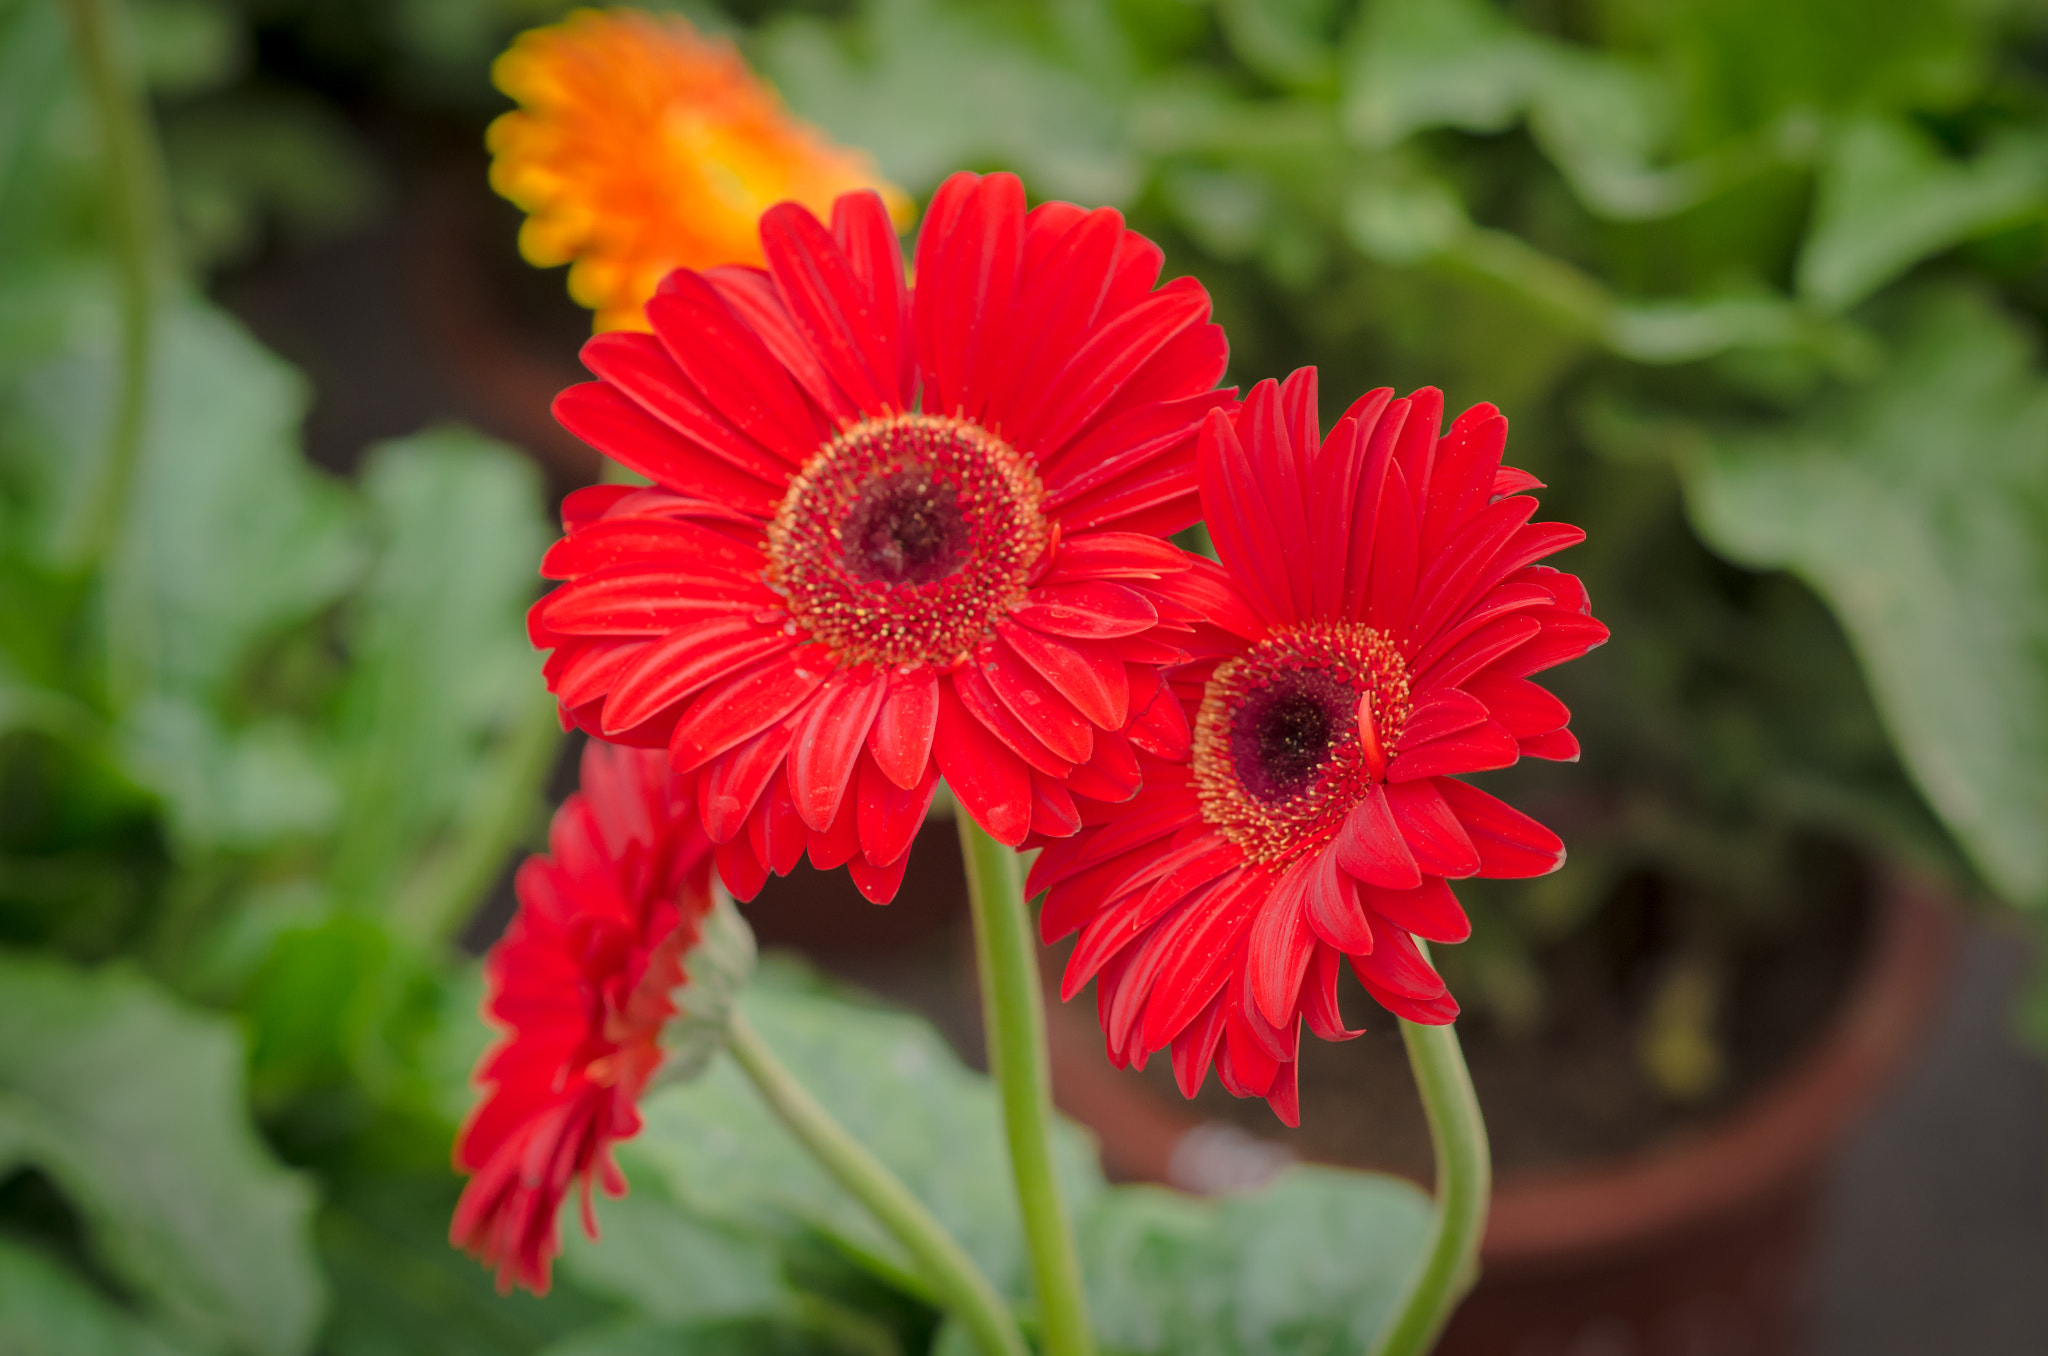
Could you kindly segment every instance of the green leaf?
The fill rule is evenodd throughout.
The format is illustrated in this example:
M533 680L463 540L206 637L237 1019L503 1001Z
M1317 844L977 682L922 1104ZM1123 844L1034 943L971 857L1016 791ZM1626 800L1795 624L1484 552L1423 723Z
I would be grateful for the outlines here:
M1821 176L1814 223L1799 257L1797 280L1800 294L1823 306L1839 309L1858 303L1926 257L2048 209L2048 140L2035 133L2007 133L1969 162L1952 161L1902 118L1868 115L1849 122L1838 135Z
M130 1314L114 1305L66 1268L36 1250L0 1235L0 1351L12 1356L179 1356L179 1348Z
M1082 1225L1083 1268L1089 1282L1091 1317L1106 1349L1176 1356L1333 1356L1370 1349L1422 1255L1434 1211L1428 1198L1408 1182L1386 1175L1296 1166L1258 1192L1201 1201L1154 1188L1120 1188L1104 1196Z
M337 904L381 912L427 936L457 925L469 899L419 901L402 890L409 870L430 870L435 849L459 850L454 833L466 807L486 802L507 769L497 759L533 721L540 665L525 636L524 611L538 591L537 566L546 540L538 475L530 462L503 446L465 432L446 429L387 444L373 451L362 476L377 553L370 577L352 609L348 640L353 661L342 697L339 730L344 806L330 879ZM545 743L538 767L519 772L530 788L545 772Z
M307 1350L321 1315L323 1286L309 1246L310 1192L269 1158L245 1117L240 1042L230 1023L180 1007L137 976L117 971L83 972L51 962L0 955L0 1161L41 1167L78 1209L105 1264L171 1326L205 1347L261 1356L283 1356Z
M1136 1353L1298 1354L1351 1352L1369 1346L1419 1257L1432 1215L1428 1198L1397 1178L1324 1169L1294 1169L1260 1192L1205 1202L1150 1188L1106 1188L1082 1132L1067 1125L1058 1144L1068 1204L1077 1220L1096 1325L1108 1350ZM958 1064L937 1034L919 1020L792 988L784 977L751 989L743 1004L765 1039L844 1125L890 1167L967 1249L998 1287L1020 1301L1030 1293L993 1088ZM634 1191L671 1192L681 1208L726 1227L771 1237L785 1218L823 1230L886 1277L920 1289L897 1246L782 1132L729 1061L701 1081L661 1091L642 1106L647 1128L619 1152ZM580 1282L652 1309L663 1275L682 1316L701 1313L702 1292L771 1297L762 1285L764 1259L726 1251L722 1265L743 1267L736 1279L682 1281L682 1265L647 1266L647 1255L666 1246L704 1247L702 1227L682 1230L651 1201L646 1222L631 1222L622 1248L606 1213L604 1243L573 1246L565 1261ZM643 1226L668 1231L669 1243L633 1244Z
M1682 459L1692 516L1708 542L1742 564L1796 571L1830 602L1853 640L1886 723L1920 788L1996 890L2018 903L2048 904L2048 617L2048 384L2031 337L1991 301L1970 289L1929 288L1893 304L1882 316L1893 350L1876 380L1818 403L1810 415L1778 428L1699 435Z
M155 342L147 434L123 533L110 567L109 586L117 661L133 691L174 690L220 703L257 646L330 604L352 580L360 558L348 492L312 469L299 454L297 432L308 398L303 379L223 313L192 300L173 300L160 317ZM54 452L96 458L104 444L101 419L78 417L85 409L105 414L113 374L111 330L93 335L91 348L51 372L42 402Z
M1486 0L1377 0L1367 10L1345 72L1343 117L1346 133L1363 145L1388 148L1416 131L1441 125L1474 132L1499 132L1512 124L1544 77L1550 56L1547 42L1522 30Z
M987 1080L965 1069L933 1029L916 1019L771 982L754 984L740 1005L771 1047L831 1112L915 1193L967 1250L999 1289L1020 1298L1029 1293L1025 1254L994 1093ZM661 1091L643 1104L646 1126L631 1156L659 1174L678 1200L714 1219L761 1227L787 1215L819 1228L890 1273L910 1275L911 1264L891 1237L783 1131L732 1061L721 1061L702 1081ZM1069 1208L1084 1212L1104 1188L1091 1145L1081 1130L1067 1124L1058 1137L1056 1153Z
M529 1356L569 1333L622 1318L618 1306L580 1290L569 1277L559 1277L546 1298L519 1291L498 1293L491 1272L449 1244L448 1227L461 1185L446 1169L446 1139L433 1145L439 1163L422 1171L407 1171L384 1161L339 1175L318 1226L321 1254L336 1291L332 1318L320 1348L333 1356Z
M932 0L871 0L855 28L842 32L818 19L786 18L760 32L754 54L795 110L839 139L872 152L885 174L914 192L927 192L954 169L1000 165L1020 172L1034 196L1063 197L1090 204L1127 202L1139 188L1140 168L1129 146L1125 113L1114 94L1083 73L1086 52L1074 53L1058 33L1015 22L1018 13L995 7L973 7Z

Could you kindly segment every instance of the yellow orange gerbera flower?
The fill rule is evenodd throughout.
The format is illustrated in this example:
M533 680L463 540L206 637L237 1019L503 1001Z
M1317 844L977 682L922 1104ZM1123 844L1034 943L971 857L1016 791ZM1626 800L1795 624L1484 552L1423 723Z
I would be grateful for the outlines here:
M494 83L522 106L495 119L488 132L493 188L530 214L520 234L521 253L538 267L570 263L570 295L596 312L596 329L647 328L642 305L672 268L763 263L757 226L764 209L790 199L822 215L838 195L863 188L879 189L900 228L913 213L907 196L881 179L865 153L841 147L787 112L774 90L753 74L728 42L705 39L684 19L625 10L578 10L559 23L522 33L493 66Z

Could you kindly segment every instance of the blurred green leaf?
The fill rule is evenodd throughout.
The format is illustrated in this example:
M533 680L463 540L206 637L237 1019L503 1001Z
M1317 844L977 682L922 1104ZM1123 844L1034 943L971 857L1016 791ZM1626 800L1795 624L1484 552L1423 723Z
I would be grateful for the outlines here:
M142 77L153 92L170 96L188 96L219 87L242 74L249 58L250 37L235 6L222 0L138 0L128 6Z
M1851 121L1838 135L1821 177L1814 221L1798 261L1798 286L1802 295L1823 306L1840 309L1858 303L1926 257L2048 209L2048 136L2016 132L1998 137L1971 162L1952 161L1902 118L1868 115Z
M1336 0L1219 0L1216 13L1234 50L1249 67L1282 87L1315 92L1333 89L1338 67L1332 29L1343 6Z
M750 987L741 1005L767 1042L829 1110L915 1192L1001 1289L1018 1298L1029 1293L1025 1256L993 1088L964 1068L933 1029L914 1018L787 987L772 980ZM632 1158L659 1174L680 1201L714 1219L762 1227L785 1215L805 1221L905 1275L912 1266L895 1242L779 1126L734 1064L722 1060L703 1080L654 1094L643 1106L647 1127L631 1148ZM1084 1213L1104 1187L1091 1145L1079 1129L1066 1124L1057 1140L1057 1155L1069 1208Z
M508 770L498 759L526 727L554 720L533 700L543 687L524 626L524 611L539 590L535 568L546 541L536 469L510 449L465 432L446 429L383 445L371 454L362 476L377 553L369 579L351 608L348 635L352 663L341 700L339 726L344 802L330 879L337 904L381 913L405 928L436 936L457 925L473 898L422 901L403 892L406 874L437 848L459 850L452 838L466 808L491 802ZM542 742L540 767L521 770L525 801L508 808L518 830L529 820L551 740Z
M383 1161L339 1173L332 1200L320 1215L318 1229L322 1257L335 1289L333 1315L321 1348L334 1356L530 1356L570 1332L619 1321L618 1307L579 1289L571 1278L558 1277L548 1297L497 1292L491 1272L450 1245L447 1228L461 1185L443 1166L414 1171ZM446 1139L434 1145L445 1164Z
M2048 386L2033 339L1993 302L1967 287L1925 289L1890 306L1884 320L1895 347L1879 379L1819 403L1809 415L1781 428L1701 437L1684 457L1691 511L1704 537L1729 556L1754 567L1794 569L1830 601L1855 643L1886 722L1923 791L1996 889L2018 903L2048 903L2048 599Z
M233 731L225 730L206 706L177 697L157 696L144 699L129 714L124 730L123 754L131 773L163 795L174 842L188 849L254 850L288 840L310 841L331 826L339 810L339 791L302 726L274 718Z
M260 1356L288 1356L309 1348L323 1303L323 1285L310 1248L311 1193L270 1159L245 1117L240 1042L228 1022L181 1008L137 976L110 970L87 973L49 961L0 955L0 1161L38 1166L55 1182L88 1223L96 1255L174 1328L208 1348Z
M795 110L841 140L872 152L885 174L915 193L927 192L954 169L998 166L1019 171L1035 196L1063 197L1090 204L1127 202L1139 187L1140 168L1129 147L1125 111L1113 93L1082 73L1087 54L1071 51L1055 28L1033 22L1023 7L961 5L943 0L870 0L854 26L841 30L821 19L784 16L758 33L753 54Z
M70 1271L37 1250L0 1235L0 1351L12 1356L180 1356L180 1348L101 1295Z
M1546 42L1521 29L1486 0L1374 0L1365 10L1344 76L1343 116L1346 133L1364 145L1388 148L1420 129L1444 126L1475 132L1498 132L1517 118L1543 78L1550 55Z
M1370 1349L1421 1258L1433 1214L1429 1199L1411 1184L1386 1175L1296 1166L1257 1192L1200 1201L1156 1188L1126 1187L1107 1193L1083 1219L1082 1253L1093 1321L1106 1349L1176 1356L1334 1356Z

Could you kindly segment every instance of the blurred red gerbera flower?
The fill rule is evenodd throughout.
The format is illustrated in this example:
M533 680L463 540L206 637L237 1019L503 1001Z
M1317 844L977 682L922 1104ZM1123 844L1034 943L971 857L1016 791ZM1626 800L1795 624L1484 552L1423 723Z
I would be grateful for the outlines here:
M639 1132L638 1098L664 1059L659 1034L678 1009L674 994L685 983L685 962L711 909L712 846L701 830L689 782L673 776L659 752L614 748L592 741L583 753L581 790L562 805L550 825L550 855L528 858L516 877L519 912L484 964L491 991L485 1011L506 1033L478 1067L477 1082L489 1090L457 1138L455 1165L472 1175L452 1219L451 1240L496 1269L501 1290L516 1281L541 1294L548 1289L551 1258L560 1251L559 1208L574 1183L581 1185L584 1226L595 1237L590 1195L593 1179L615 1196L626 1186L611 1156L611 1145Z
M675 271L646 307L653 334L605 333L583 350L597 381L565 391L555 407L565 427L656 484L582 490L565 505L566 531L542 571L567 582L534 607L529 625L566 718L607 740L668 748L676 771L693 774L725 883L742 899L806 854L821 868L845 863L870 899L892 898L940 773L975 820L1006 844L1079 826L1069 790L1111 801L1137 789L1136 747L1170 758L1185 754L1187 727L1156 676L1194 615L1154 587L1189 559L1158 538L1198 517L1193 448L1202 416L1235 400L1216 389L1227 355L1205 291L1190 277L1155 288L1163 255L1113 212L1048 202L1028 212L1014 176L956 174L936 192L919 238L913 295L884 204L870 192L840 197L829 228L794 203L773 207L760 222L767 266Z
M1356 402L1326 440L1317 429L1315 371L1303 368L1283 386L1262 382L1235 417L1210 414L1200 437L1201 499L1223 569L1204 563L1175 582L1215 623L1191 643L1201 658L1169 675L1195 728L1188 759L1144 759L1144 791L1112 812L1084 801L1082 831L1044 846L1028 888L1049 891L1040 920L1047 941L1081 931L1064 978L1067 999L1093 978L1112 1060L1138 1063L1170 1044L1179 1086L1193 1097L1212 1062L1232 1094L1264 1096L1284 1122L1298 1124L1295 1064L1302 1021L1326 1039L1348 1038L1335 998L1341 959L1386 1008L1417 1023L1449 1023L1458 1007L1412 939L1460 942L1470 928L1446 878L1535 876L1556 869L1565 853L1554 833L1454 775L1510 765L1521 755L1575 760L1566 707L1527 676L1579 655L1607 638L1577 578L1533 562L1584 538L1571 525L1532 522L1534 477L1500 465L1507 423L1490 404L1469 409L1440 440L1441 394L1374 392Z

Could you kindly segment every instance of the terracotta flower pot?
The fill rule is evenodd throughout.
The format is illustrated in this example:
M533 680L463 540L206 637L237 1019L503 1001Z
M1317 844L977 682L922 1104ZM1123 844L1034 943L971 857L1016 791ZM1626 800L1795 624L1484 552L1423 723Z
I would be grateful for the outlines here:
M1893 877L1880 887L1875 937L1845 1000L1808 1050L1725 1119L1623 1158L1560 1171L1505 1176L1497 1184L1482 1255L1483 1274L1438 1348L1440 1356L1783 1356L1802 1349L1811 1247L1825 1170L1850 1131L1866 1116L1930 1024L1951 967L1956 924L1944 905L1921 886ZM1055 1093L1067 1111L1097 1130L1107 1165L1123 1175L1209 1192L1261 1179L1286 1151L1227 1123L1208 1122L1105 1065L1087 1004L1055 1011L1054 1060Z

